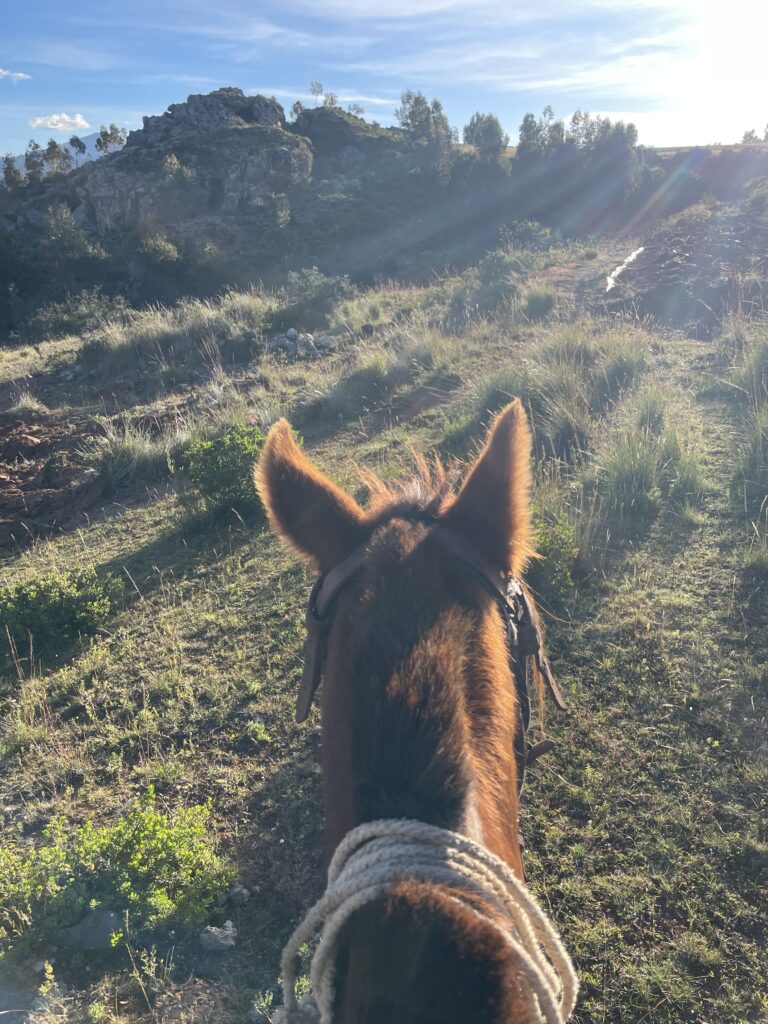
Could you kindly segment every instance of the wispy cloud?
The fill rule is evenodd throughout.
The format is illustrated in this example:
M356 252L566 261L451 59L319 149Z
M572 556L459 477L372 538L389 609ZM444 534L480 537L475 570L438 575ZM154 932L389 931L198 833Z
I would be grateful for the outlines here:
M87 129L91 127L89 123L80 113L70 115L63 112L40 117L31 118L28 122L29 128L43 128L59 132L63 132Z
M28 80L32 77L30 75L22 72L15 72L0 68L0 79L7 79L15 82L17 81Z
M394 109L400 101L396 96L387 98L343 89L341 90L332 90L340 104L353 103L360 103L368 106ZM291 87L259 86L247 90L249 94L260 94L268 96L272 95L293 100L299 100L308 104L315 105L315 97L307 91L297 90Z
M326 28L319 32L311 32L280 24L274 21L243 15L226 14L214 22L194 19L174 26L173 31L204 38L216 48L239 61L247 61L273 49L313 51L320 53L354 53L365 49L377 41L375 36L336 31Z
M126 66L128 62L126 55L114 52L103 40L95 39L86 45L54 40L36 40L25 45L24 50L25 57L28 62L79 71L106 71Z

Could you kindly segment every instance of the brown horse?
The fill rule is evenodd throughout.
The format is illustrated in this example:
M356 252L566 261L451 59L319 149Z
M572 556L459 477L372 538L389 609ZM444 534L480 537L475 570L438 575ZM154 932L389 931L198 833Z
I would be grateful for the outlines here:
M337 595L326 643L322 702L325 841L329 853L354 826L380 818L410 818L462 833L491 850L522 878L514 743L519 720L515 684L501 612L488 589L450 554L449 538L454 537L501 577L520 575L530 555L530 432L522 405L516 400L498 415L475 462L457 487L439 466L431 471L421 461L417 478L394 490L374 480L372 500L366 510L314 467L297 446L284 419L271 428L256 474L256 482L274 531L325 574L361 549L360 566ZM513 962L492 928L454 900L446 886L404 880L386 897L361 909L349 920L338 950L335 1023L350 1024L514 1024L519 993Z

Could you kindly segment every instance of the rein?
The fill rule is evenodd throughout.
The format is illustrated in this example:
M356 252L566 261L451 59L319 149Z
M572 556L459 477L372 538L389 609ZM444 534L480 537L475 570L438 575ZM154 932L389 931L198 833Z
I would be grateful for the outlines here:
M579 985L573 966L556 930L536 900L502 860L464 835L411 819L386 819L363 824L349 832L338 846L329 867L326 893L308 912L287 943L281 961L284 1004L276 1011L275 1024L333 1024L336 989L336 963L344 926L358 910L376 900L387 898L401 879L413 879L444 886L454 901L493 929L499 942L510 951L518 977L520 1024L565 1024L574 1009ZM310 972L313 994L299 1003L296 996L296 961L302 946L321 932L321 939L313 955ZM477 897L488 907L478 908Z
M456 534L428 520L449 555L462 565L495 601L504 622L510 665L513 672L520 713L514 747L517 766L518 795L522 791L526 767L555 747L553 740L544 740L532 746L526 739L531 717L531 701L529 687L531 662L542 679L553 702L561 710L567 710L567 704L553 676L550 665L543 651L542 640L525 587L520 579L508 576L488 563ZM365 544L332 569L318 578L311 591L305 618L307 636L305 641L303 674L296 707L296 720L299 724L308 718L316 692L322 680L326 641L332 621L335 600L347 584L353 579L364 563L367 551Z

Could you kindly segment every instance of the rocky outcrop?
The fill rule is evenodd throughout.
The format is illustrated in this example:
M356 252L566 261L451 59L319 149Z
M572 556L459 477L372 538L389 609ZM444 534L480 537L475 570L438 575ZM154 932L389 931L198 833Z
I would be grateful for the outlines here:
M228 87L206 94L193 94L183 103L171 104L163 115L143 117L143 129L129 133L126 149L155 145L172 146L191 134L197 135L202 132L215 131L227 127L245 127L251 125L274 127L285 127L285 117L283 107L274 99L260 95L247 96L240 89Z
M278 221L285 205L274 197L285 196L310 179L313 155L308 141L284 130L284 111L277 101L261 96L247 96L238 89L221 89L208 95L193 95L184 103L172 105L164 115L144 118L144 128L131 133L124 149L82 170L75 187L79 203L74 213L80 224L100 235L115 229L136 229L147 232L169 226L185 225L183 235L211 237L209 218L253 214L263 225Z

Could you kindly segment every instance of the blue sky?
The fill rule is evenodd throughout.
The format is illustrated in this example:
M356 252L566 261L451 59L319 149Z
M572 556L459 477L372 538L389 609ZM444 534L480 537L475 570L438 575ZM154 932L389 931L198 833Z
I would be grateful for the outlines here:
M287 108L297 98L311 104L309 81L319 80L343 102L361 102L368 118L391 124L401 90L411 87L442 99L451 122L460 128L475 110L496 112L514 140L523 113L551 103L557 115L568 118L577 107L636 121L643 143L663 145L738 141L746 127L762 131L768 119L768 62L764 50L768 29L767 0L490 0L270 0L262 3L227 0L0 0L0 152L22 152L29 137L67 139L73 130L84 135L111 120L130 128L140 127L142 114L157 113L193 92L205 92L226 84L277 96Z

